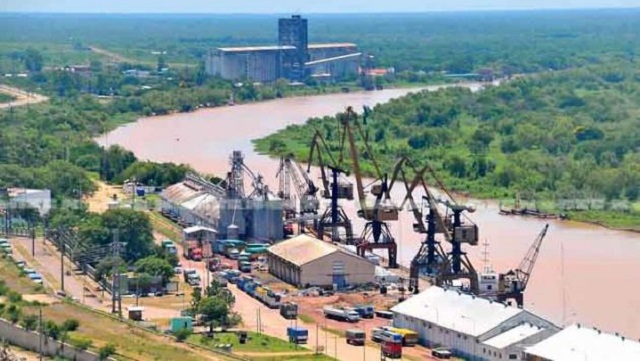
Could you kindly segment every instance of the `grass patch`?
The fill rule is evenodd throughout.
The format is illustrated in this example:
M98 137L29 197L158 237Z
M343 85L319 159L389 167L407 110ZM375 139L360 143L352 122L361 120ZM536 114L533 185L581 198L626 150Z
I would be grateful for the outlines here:
M0 103L8 103L13 101L16 100L16 97L8 94L2 93L0 93Z
M162 235L175 241L179 241L182 237L180 227L176 224L172 222L156 212L151 211L147 213L151 221L153 229L162 234Z
M213 339L208 338L204 335L191 335L187 340L208 347L212 347L218 344L232 344L232 352L308 352L309 349L304 348L299 345L297 346L284 340L266 335L248 332L248 338L246 344L239 344L238 336L234 333L219 333L215 334Z
M21 273L20 269L15 265L10 257L4 253L0 253L0 274L2 275L1 279L5 282L7 288L22 294L27 294L42 293L43 288L32 281Z
M569 216L571 220L599 224L606 227L618 229L623 229L636 231L640 231L640 212L633 211L631 212L621 212L597 210L587 211L569 212Z
M311 316L304 314L299 314L298 317L302 323L307 324L311 324L315 323L315 321Z

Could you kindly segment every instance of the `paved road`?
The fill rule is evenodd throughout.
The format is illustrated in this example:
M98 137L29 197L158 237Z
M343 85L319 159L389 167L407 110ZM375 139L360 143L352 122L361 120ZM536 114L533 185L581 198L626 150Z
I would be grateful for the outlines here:
M49 242L39 238L35 240L35 258L32 254L32 243L31 239L25 238L12 238L10 241L14 248L14 254L17 258L26 262L29 268L37 270L43 277L45 285L55 291L60 290L62 285L61 278L61 272L60 255L56 248ZM109 293L105 293L105 302L101 302L101 292L96 291L98 285L87 277L74 274L74 267L69 260L65 258L64 290L68 296L76 298L81 302L93 308L110 311Z
M18 106L29 104L36 104L48 100L48 97L44 96L34 93L30 93L23 90L5 85L0 85L0 92L16 97L17 99L13 101L5 103L0 103L0 109Z
M258 331L260 323L261 332L287 341L286 328L295 325L294 320L286 320L279 314L279 310L270 309L261 303L240 290L234 284L229 284L229 289L235 297L236 301L233 309L242 316L244 326L251 331ZM308 349L315 350L318 345L326 354L339 360L349 361L358 360L380 360L380 347L366 346L353 346L346 343L346 338L322 330L322 325L305 325L299 320L297 326L306 326L309 330ZM207 280L204 262L193 262L182 257L182 248L178 246L180 261L183 267L196 269L203 281ZM356 327L364 327L367 331L366 321L362 321Z

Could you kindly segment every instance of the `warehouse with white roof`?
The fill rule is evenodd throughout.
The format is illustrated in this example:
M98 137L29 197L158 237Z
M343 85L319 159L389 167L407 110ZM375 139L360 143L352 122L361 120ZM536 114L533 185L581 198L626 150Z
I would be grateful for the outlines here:
M640 342L617 335L606 333L596 329L584 327L578 324L571 326L552 336L530 347L527 347L525 351L527 361L599 361L622 360L640 360Z
M426 290L393 307L391 310L394 314L393 323L394 327L411 329L419 334L420 343L429 347L443 346L449 348L455 355L471 360L524 360L523 346L532 345L549 336L558 332L560 328L548 321L525 310L464 293L457 290L449 290L438 287L431 287Z
M375 269L376 265L367 260L324 241L303 234L296 237L282 241L268 248L267 257L269 272L281 280L299 287L320 286L341 288L350 285L369 283L374 282Z

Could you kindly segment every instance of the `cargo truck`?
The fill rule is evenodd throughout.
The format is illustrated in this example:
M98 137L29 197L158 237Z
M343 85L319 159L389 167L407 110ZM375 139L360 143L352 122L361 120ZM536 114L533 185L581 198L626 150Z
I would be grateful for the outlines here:
M250 273L252 269L252 266L250 262L245 261L241 261L238 265L238 270L245 273Z
M168 239L164 239L161 243L162 248L168 252L170 254L177 254L177 249L174 242L172 240Z
M263 286L258 286L255 290L255 297L269 308L274 309L278 309L281 304L281 296L277 294L267 287Z
M287 327L287 335L290 343L302 344L307 343L308 337L308 331L306 328L302 327Z
M196 240L185 240L183 243L183 253L184 257L190 260L197 261L201 261L203 253L198 241Z
M298 308L297 304L291 302L287 302L280 305L280 315L284 317L286 319L296 319L298 314Z
M414 331L409 329L389 327L390 326L386 326L382 329L401 335L402 337L402 346L414 346L418 343L419 339L419 335Z
M385 330L381 334L381 348L382 354L386 357L394 359L398 359L402 358L402 336L398 334Z
M366 318L370 319L374 318L374 307L371 305L356 305L354 308L361 318Z
M345 334L346 336L346 340L347 344L358 345L364 345L366 340L366 334L364 330L356 329L348 329Z
M335 308L330 306L323 307L323 312L326 318L349 322L358 322L360 318L358 313L352 309Z

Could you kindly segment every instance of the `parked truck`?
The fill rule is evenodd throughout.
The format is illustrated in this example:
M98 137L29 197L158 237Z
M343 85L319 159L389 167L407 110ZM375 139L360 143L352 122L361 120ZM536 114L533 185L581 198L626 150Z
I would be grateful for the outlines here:
M192 286L200 286L200 277L195 269L185 269L183 272L184 282L185 282Z
M296 319L298 314L298 305L294 303L290 302L287 302L280 305L280 315L284 317L286 319Z
M267 287L263 286L258 286L255 290L255 297L264 304L268 307L272 309L278 309L281 304L281 296L277 294Z
M402 346L414 346L418 343L419 339L419 335L415 331L408 329L401 328L397 328L386 326L382 329L401 335L402 337Z
M287 327L287 335L290 343L302 344L307 343L308 337L308 331L306 328L302 327Z
M360 318L366 318L370 319L374 318L374 307L371 305L356 305L354 308L356 312L358 312Z
M340 320L338 321L354 322L358 322L360 318L357 312L352 309L336 308L328 306L323 307L323 312L326 318Z
M197 261L201 261L202 259L203 253L198 241L196 240L185 240L183 243L183 253L184 257L190 260Z
M381 348L382 354L386 357L394 359L398 359L402 358L402 336L398 334L394 333L390 331L384 330L381 336Z
M169 254L173 254L173 255L177 254L177 249L174 242L172 240L168 239L164 239L161 243L162 248L168 252Z
M240 261L238 264L238 270L245 273L250 273L252 269L252 265L250 262L246 261Z
M346 340L347 344L358 345L364 345L366 340L366 334L364 330L356 329L348 329L345 334L346 336Z

